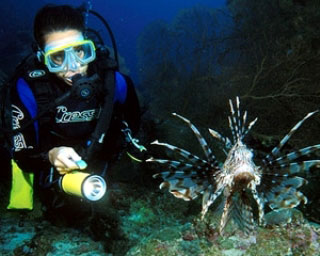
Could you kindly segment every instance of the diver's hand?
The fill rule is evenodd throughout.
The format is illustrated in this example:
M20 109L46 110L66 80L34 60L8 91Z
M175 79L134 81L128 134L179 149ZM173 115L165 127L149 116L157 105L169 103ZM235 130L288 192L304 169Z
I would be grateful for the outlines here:
M72 170L79 169L83 169L86 167L82 168L76 164L76 160L77 161L81 160L81 158L72 147L68 147L62 146L60 147L56 147L51 149L48 153L50 163L56 168L60 175L66 174Z

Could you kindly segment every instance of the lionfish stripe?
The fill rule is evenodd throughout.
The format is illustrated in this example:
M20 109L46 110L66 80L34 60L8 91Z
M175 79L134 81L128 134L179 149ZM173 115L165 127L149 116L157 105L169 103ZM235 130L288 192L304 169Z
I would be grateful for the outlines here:
M230 130L231 130L232 137L234 144L236 141L236 132L233 125L232 120L230 116L228 116L229 126Z
M307 180L303 178L298 176L293 176L295 177L287 177L287 178L282 180L281 184L271 189L273 190L270 191L275 192L284 192L289 190L293 187L294 188L298 188L306 184L307 182Z
M251 129L258 119L259 118L255 118L254 120L250 122L246 131L245 131L243 136L245 136Z
M297 191L294 191L296 192L287 195L280 198L275 198L274 200L270 200L269 203L270 208L274 210L278 209L289 208L293 208L298 206L301 202L304 204L306 204L308 200L307 199L301 192Z
M252 193L253 197L257 204L258 208L258 213L259 223L260 225L264 225L265 224L264 219L264 204L262 200L260 198L258 194L256 189L254 188L252 191Z
M302 156L309 154L315 151L320 149L320 144L316 144L318 145L309 146L296 151L292 152L288 154L273 160L270 162L269 162L270 164L273 163L283 164L291 161Z
M214 193L210 192L209 189L205 191L203 196L202 203L201 219L203 219L208 210L208 209L213 202L218 198L223 190L224 187L218 187Z
M229 219L230 208L232 204L232 195L229 195L226 200L223 211L220 223L220 227L219 230L220 234L223 234L224 229Z
M186 201L192 200L199 196L200 195L206 190L209 185L207 182L202 183L198 181L188 178L179 178L181 179L177 179L164 181L160 184L160 189L167 188L175 197L183 199Z
M214 130L209 128L209 130L208 128L210 134L215 138L219 140L223 143L225 148L228 149L230 149L232 146L230 139L226 137L223 137L221 134Z
M238 96L236 97L237 111L237 122L238 120L237 125L239 130L239 134L241 138L241 136L243 131L243 128L241 124L241 120L240 116L241 118L240 107L240 101Z
M245 126L247 119L247 111L245 111L243 115L243 120L242 124L243 122L242 132L244 135L245 131Z
M171 114L179 118L188 124L188 125L194 133L200 144L208 160L212 166L217 166L218 164L218 163L215 157L212 153L211 149L209 148L207 143L197 128L187 119L175 113L173 113Z
M314 114L320 111L318 110L314 111L309 113L301 120L290 130L288 134L284 136L284 137L280 142L278 146L276 146L266 158L269 162L269 163L272 162L273 158L279 155L280 151L282 148L291 137L303 123L306 120Z
M241 138L241 134L239 133L241 133L240 128L238 125L237 118L236 118L234 109L233 104L231 100L229 100L230 109L231 115L229 123L231 123L232 128L231 127L229 127L234 130L233 135L234 133L234 142L235 142Z
M151 143L152 144L163 146L175 152L186 159L192 162L193 163L198 164L203 163L207 163L207 162L201 159L197 156L192 154L186 150L180 148L167 143L161 143L157 140Z
M309 161L304 161L301 163L290 163L288 167L287 163L286 165L280 165L282 169L283 168L289 167L289 174L301 173L302 172L307 172L309 171L311 167L315 166L319 167L320 165L320 160L307 160Z

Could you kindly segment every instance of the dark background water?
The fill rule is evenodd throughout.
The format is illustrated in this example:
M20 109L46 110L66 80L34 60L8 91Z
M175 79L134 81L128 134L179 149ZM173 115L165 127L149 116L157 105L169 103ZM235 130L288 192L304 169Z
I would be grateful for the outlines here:
M135 1L127 0L107 1L103 0L81 1L51 1L43 0L25 1L2 1L0 8L1 12L0 23L0 48L3 59L0 64L0 69L11 72L15 66L15 62L19 59L17 55L22 56L21 52L27 53L31 46L32 34L32 26L33 18L38 9L48 3L61 4L69 4L76 6L84 4L88 7L91 3L92 10L96 11L104 17L110 25L115 37L120 55L125 58L126 64L134 80L138 80L137 71L137 56L136 54L137 38L146 25L158 19L170 22L179 11L185 8L189 8L196 5L201 5L211 7L220 7L224 6L226 0L173 0L152 0L154 1L144 0ZM88 22L88 26L99 30L108 44L109 39L100 21L90 15Z
M228 99L240 96L241 110L248 110L248 123L258 116L258 120L244 141L255 153L254 161L259 166L264 156L270 152L298 121L302 119L306 114L319 108L320 94L319 86L320 74L320 41L319 32L320 8L318 0L273 0L267 1L241 0L125 0L105 1L101 0L83 1L25 1L5 1L1 2L0 29L0 80L12 73L19 60L31 52L33 18L38 9L48 3L78 5L91 3L92 9L99 12L109 23L115 36L119 53L125 60L125 64L138 89L144 112L141 133L142 141L153 153L166 155L153 149L149 142L157 139L184 148L197 155L202 155L201 148L187 126L171 117L170 113L176 112L186 117L196 125L207 140L218 160L223 162L225 156L220 145L210 137L206 128L211 127L223 135L230 136L230 131L227 119L229 112ZM319 127L320 123L319 115L314 115L302 125L283 148L281 156L304 147L320 143ZM309 180L309 185L301 188L309 200L308 204L298 206L309 220L320 223L319 167L300 173ZM0 200L7 196L9 188L1 185L6 180L9 184L9 167L3 160L9 157L0 151L1 170L0 177ZM144 178L151 178L149 167L136 165L137 175L131 183L137 187L136 183L153 186L151 182L144 182ZM101 23L95 17L90 17L88 26L98 30L109 45L109 37ZM125 162L120 162L124 169L119 172L129 177L133 166L126 167ZM177 207L172 200L174 207L163 208L167 214ZM319 152L314 152L310 159L319 159ZM154 202L148 198L149 194L142 191L147 202ZM158 187L154 186L151 191L158 193ZM177 220L181 219L181 212L177 211ZM217 12L212 9L218 7L224 10ZM136 195L130 188L126 193ZM143 205L137 204L137 209L144 209ZM115 194L115 202L120 198ZM304 156L303 161L309 156Z

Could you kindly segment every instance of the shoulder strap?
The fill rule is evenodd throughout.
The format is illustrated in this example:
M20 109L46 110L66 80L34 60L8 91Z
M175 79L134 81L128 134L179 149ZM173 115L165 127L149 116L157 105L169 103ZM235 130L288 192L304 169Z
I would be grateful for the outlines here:
M104 100L104 104L100 116L95 129L90 138L87 142L87 147L85 151L85 158L86 160L90 159L92 155L103 143L105 134L110 124L111 119L113 111L114 98L115 88L115 73L113 69L107 69L106 72L104 82L104 86L106 93Z

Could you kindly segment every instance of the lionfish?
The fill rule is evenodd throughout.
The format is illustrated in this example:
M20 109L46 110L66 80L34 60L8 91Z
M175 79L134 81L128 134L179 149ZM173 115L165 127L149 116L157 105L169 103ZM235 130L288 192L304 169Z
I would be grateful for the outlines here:
M206 141L195 126L187 119L175 113L172 114L185 122L191 129L199 142L207 159L203 159L185 150L167 143L161 143L156 140L152 144L163 146L182 158L177 160L148 158L147 162L155 162L167 166L167 171L156 174L152 177L160 177L164 180L160 185L160 189L166 188L176 197L187 201L192 200L203 194L202 201L201 219L203 219L209 208L221 194L223 198L223 210L220 222L219 231L222 235L226 225L231 218L235 218L236 222L248 233L254 229L255 220L251 201L256 202L258 224L264 225L264 208L267 204L271 210L294 208L301 203L306 204L307 198L298 189L308 181L296 174L309 171L311 167L319 165L320 160L297 161L300 157L320 149L320 144L310 146L285 154L280 153L284 146L290 138L304 122L318 111L311 112L298 122L270 153L262 159L260 166L255 164L253 151L242 141L256 122L257 118L247 125L247 110L242 114L240 110L240 102L237 96L235 109L231 100L229 100L231 114L228 118L232 136L232 141L227 137L223 136L215 130L209 129L210 134L221 142L226 156L224 163L220 163L213 154Z

